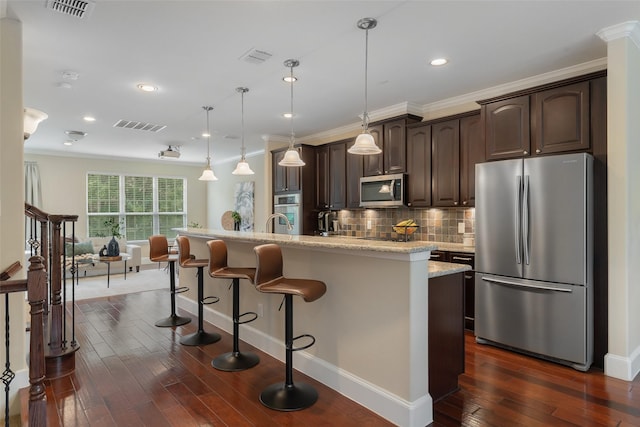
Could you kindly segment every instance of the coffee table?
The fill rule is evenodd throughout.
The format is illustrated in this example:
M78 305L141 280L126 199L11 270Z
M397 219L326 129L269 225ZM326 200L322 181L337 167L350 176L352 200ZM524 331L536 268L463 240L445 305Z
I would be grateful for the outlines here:
M117 256L113 257L106 256L98 257L98 262L102 262L107 264L107 286L109 289L110 281L110 263L115 262L124 261L124 280L126 280L127 266L127 261L132 257L128 254L124 254L124 253Z

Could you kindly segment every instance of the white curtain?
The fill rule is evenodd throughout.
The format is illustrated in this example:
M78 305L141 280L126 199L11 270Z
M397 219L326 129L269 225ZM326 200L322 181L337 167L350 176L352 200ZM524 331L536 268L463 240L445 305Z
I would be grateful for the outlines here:
M42 195L40 177L39 168L37 162L29 161L25 161L25 202L36 207L41 208L42 200Z

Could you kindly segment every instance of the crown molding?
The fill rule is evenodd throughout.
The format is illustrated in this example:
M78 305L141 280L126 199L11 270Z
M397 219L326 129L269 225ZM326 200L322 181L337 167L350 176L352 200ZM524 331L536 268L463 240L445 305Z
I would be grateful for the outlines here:
M601 30L596 33L603 41L608 42L622 38L628 38L640 49L640 21L628 21L626 22L607 27Z

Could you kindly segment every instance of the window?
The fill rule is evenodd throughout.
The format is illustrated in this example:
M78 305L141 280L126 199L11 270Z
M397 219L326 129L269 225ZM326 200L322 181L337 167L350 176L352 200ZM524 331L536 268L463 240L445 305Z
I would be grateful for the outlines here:
M104 224L110 217L121 223L121 233L126 235L128 241L147 240L150 235L157 234L163 234L172 239L178 234L170 229L185 226L187 213L185 208L186 180L181 178L96 174L87 174L87 202L88 230L89 236L110 236L110 229Z

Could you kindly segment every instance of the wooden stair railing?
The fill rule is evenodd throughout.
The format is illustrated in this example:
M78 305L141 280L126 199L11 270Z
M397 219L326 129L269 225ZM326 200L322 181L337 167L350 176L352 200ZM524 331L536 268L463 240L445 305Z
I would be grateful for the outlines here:
M5 321L7 358L2 379L5 384L5 392L8 400L8 390L14 375L10 368L9 351L9 293L27 291L27 297L30 308L29 376L28 426L33 427L47 426L45 383L44 328L44 310L46 302L47 275L43 258L39 256L34 256L29 259L30 264L26 279L16 280L9 280L21 267L19 262L14 263L0 274L0 294L5 294L5 304L6 316ZM5 421L9 421L8 408L9 404L6 404Z
M30 246L32 255L41 255L44 259L45 269L48 273L48 303L45 308L49 318L45 319L49 332L48 345L45 349L46 377L50 379L70 374L75 370L75 352L79 349L79 345L75 339L75 305L74 294L72 292L70 326L68 328L65 308L68 302L64 284L66 285L64 261L66 256L65 241L68 226L71 228L71 236L75 236L75 225L78 215L57 215L49 214L35 207L25 203L25 216L31 219L28 229L29 235L27 242ZM75 260L71 261L71 275L76 274L75 267ZM71 338L66 337L70 328ZM73 253L68 255L73 258Z

